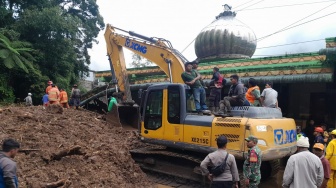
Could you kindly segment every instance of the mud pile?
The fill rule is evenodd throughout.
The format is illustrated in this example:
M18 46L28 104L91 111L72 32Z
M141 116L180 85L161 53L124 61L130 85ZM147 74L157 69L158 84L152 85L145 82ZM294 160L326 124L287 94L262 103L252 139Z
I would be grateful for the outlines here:
M139 166L135 164L129 153L129 149L140 145L136 138L136 132L124 131L120 128L113 128L107 125L100 115L89 111L69 109L63 110L55 107L44 110L40 107L16 107L2 108L0 111L0 128L1 132L0 137L1 141L6 138L13 138L20 142L23 153L20 153L14 158L18 165L18 174L20 187L115 187L154 187L145 174L141 170Z

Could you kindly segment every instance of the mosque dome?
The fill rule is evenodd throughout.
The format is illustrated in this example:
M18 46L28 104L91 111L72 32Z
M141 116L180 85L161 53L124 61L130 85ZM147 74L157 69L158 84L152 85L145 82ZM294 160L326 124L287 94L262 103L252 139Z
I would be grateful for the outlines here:
M224 12L220 13L212 23L201 31L198 35L195 40L195 53L199 60L206 59L217 59L215 58L231 59L250 58L254 53L256 49L257 42L256 41L256 37L252 29L240 21L235 18L236 13L231 11L231 7L227 5L224 5L225 9Z

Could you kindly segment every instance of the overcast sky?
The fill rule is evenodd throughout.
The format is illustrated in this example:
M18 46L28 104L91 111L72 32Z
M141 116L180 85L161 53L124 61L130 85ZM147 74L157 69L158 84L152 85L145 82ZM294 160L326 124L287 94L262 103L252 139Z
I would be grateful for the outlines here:
M244 23L252 29L258 39L278 31L296 22L293 26L299 24L315 19L316 20L273 35L265 39L258 42L256 51L253 57L262 57L259 55L276 55L316 51L326 46L324 40L296 45L291 45L274 48L263 48L263 47L323 39L327 37L336 37L336 0L225 0L117 0L97 0L100 13L104 17L104 22L123 29L136 32L151 37L158 37L167 39L173 44L174 48L181 52L195 39L202 29L214 21L216 16L224 10L222 5L227 4L232 5L232 10L237 12L236 19ZM91 58L91 62L90 69L98 71L111 69L106 54L106 44L103 35L105 31L101 31L98 37L99 44L95 44L90 52ZM182 54L189 60L193 60L197 58L194 50L194 42ZM131 53L126 50L125 57L128 64L131 60ZM315 14L314 13L322 9L323 10ZM306 17L307 18L299 22L297 22ZM323 18L317 19L317 18L324 16Z

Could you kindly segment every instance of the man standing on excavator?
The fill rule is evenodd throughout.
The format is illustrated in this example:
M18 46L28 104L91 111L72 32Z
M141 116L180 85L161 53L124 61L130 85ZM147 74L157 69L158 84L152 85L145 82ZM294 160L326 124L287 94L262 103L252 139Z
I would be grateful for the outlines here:
M185 63L185 72L182 73L181 76L185 84L189 85L193 92L194 99L196 108L196 110L198 113L199 114L210 114L210 112L205 102L206 100L206 95L205 90L200 81L201 76L197 72L192 69L192 62L189 62Z
M214 67L213 70L213 76L211 80L209 85L210 89L209 102L209 106L212 113L217 113L219 109L219 102L221 99L221 93L223 86L224 84L225 86L226 81L221 75L218 67Z

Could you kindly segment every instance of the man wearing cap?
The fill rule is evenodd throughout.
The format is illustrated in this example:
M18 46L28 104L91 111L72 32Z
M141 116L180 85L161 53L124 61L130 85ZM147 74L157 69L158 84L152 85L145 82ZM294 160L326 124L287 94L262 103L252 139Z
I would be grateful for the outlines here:
M217 138L217 142L218 150L211 153L206 156L206 157L201 163L200 167L203 175L208 177L211 182L211 188L232 188L233 184L237 188L238 188L239 177L238 170L236 164L235 157L231 154L229 154L226 150L227 142L227 138L224 136L220 136ZM215 176L211 174L208 169L208 165L214 167L222 164L225 160L225 159L227 155L225 170L221 175Z
M245 182L246 187L249 188L257 188L259 183L260 183L261 175L260 170L262 153L258 146L257 147L258 140L255 136L251 135L249 137L245 139L247 143L247 147L249 148L248 154L243 166L243 171Z
M320 159L315 155L308 150L309 146L309 138L301 136L297 143L297 153L291 156L287 162L283 177L283 185L282 183L283 188L307 188L320 187L323 181L324 175L322 163Z
M336 129L332 131L330 135L332 140L329 143L326 149L326 154L325 158L329 161L331 170L330 177L330 178L327 185L328 188L335 188L336 186Z
M324 157L324 145L320 143L315 143L313 147L313 153L318 157L319 157L322 163L323 167L324 174L324 178L321 186L319 187L322 188L327 188L327 183L330 178L330 164L328 160Z
M47 84L48 84L48 85L45 91L46 91L46 94L48 94L49 90L52 89L52 85L53 83L50 79Z
M205 90L202 85L200 81L201 76L194 71L192 70L192 66L191 62L187 62L185 65L185 72L182 73L181 76L185 84L189 85L193 92L194 99L197 112L200 114L204 113L205 114L210 114L210 112L205 102L206 100L206 94Z

